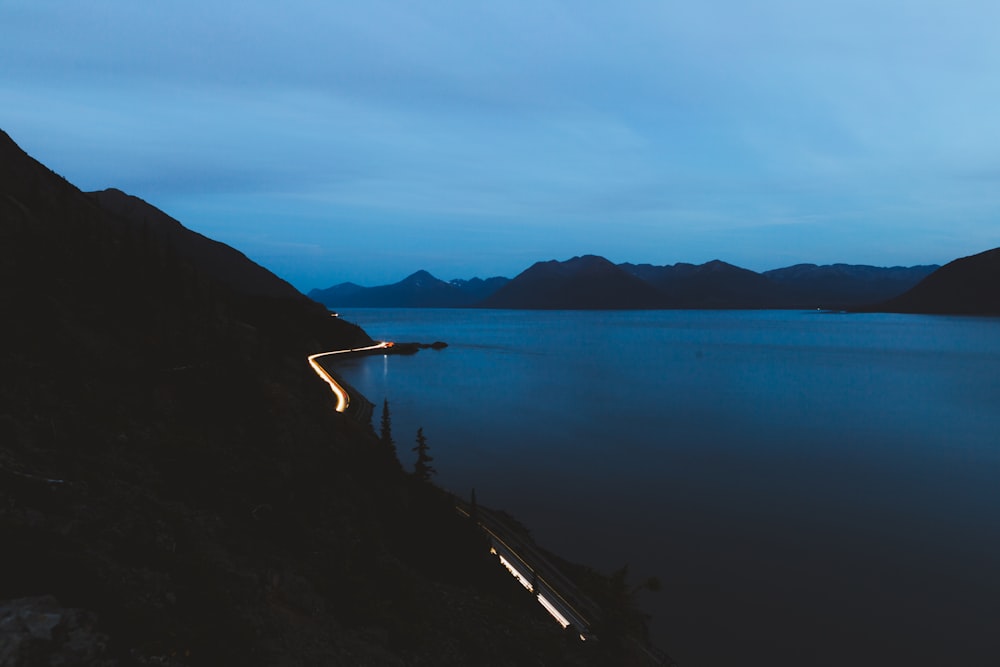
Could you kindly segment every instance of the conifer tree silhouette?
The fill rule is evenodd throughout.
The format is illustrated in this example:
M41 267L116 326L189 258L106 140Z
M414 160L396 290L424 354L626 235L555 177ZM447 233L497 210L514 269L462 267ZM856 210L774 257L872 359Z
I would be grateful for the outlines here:
M434 459L428 453L429 447L427 443L421 427L417 431L416 440L417 444L412 450L417 452L417 459L414 468L414 472L417 478L423 481L429 481L431 476L437 472L429 463Z
M385 456L387 460L393 462L396 466L401 467L398 457L396 446L391 433L391 417L389 405L387 398L384 400L380 425L380 430L379 441L382 448L382 452Z

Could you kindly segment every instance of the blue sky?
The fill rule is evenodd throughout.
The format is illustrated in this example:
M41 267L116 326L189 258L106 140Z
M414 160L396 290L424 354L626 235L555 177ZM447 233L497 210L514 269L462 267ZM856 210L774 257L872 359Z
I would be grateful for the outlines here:
M937 264L1000 245L1000 39L1000 2L899 0L816 2L807 0L591 1L327 1L5 0L0 5L0 126L35 157L85 190L118 187L163 209L193 229L235 246L305 291L349 280L368 285L393 282L422 267L443 278L516 274L535 261L595 253L617 262L698 263L717 258L756 270L801 263Z

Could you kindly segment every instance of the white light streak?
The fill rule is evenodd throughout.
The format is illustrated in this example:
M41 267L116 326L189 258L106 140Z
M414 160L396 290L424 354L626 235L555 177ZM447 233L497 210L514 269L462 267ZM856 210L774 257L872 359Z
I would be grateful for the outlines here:
M542 593L538 593L537 598L539 602L553 617L563 628L569 627L570 623L552 604ZM527 589L533 592L530 581L521 574L514 565L501 555L491 548L491 553L496 554L505 568Z
M316 360L322 357L333 355L367 351L389 348L395 344L391 342L382 341L374 345L357 348L346 349L326 352L312 355L308 357L308 362L313 369L330 387L337 399L336 411L342 413L346 411L350 403L350 398L346 390L336 382L336 381Z

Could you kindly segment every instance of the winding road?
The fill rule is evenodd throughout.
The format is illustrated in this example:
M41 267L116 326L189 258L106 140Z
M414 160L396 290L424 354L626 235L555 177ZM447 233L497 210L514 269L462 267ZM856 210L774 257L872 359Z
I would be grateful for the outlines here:
M343 354L374 351L393 347L394 343L385 341L380 341L374 345L326 352L312 355L308 357L308 362L313 369L330 387L337 398L336 412L344 413L350 405L350 397L348 393L316 360L323 357Z

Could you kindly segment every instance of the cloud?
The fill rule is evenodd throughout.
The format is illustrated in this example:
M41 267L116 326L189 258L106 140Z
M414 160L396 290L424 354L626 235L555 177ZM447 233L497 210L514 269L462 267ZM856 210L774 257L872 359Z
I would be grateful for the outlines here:
M966 239L1000 244L994 225L1000 197L992 178L1000 145L994 112L1000 102L1000 41L993 36L1000 5L970 0L807 3L779 0L678 3L638 0L625 7L594 1L515 0L485 5L462 2L265 2L96 0L85 5L54 0L13 0L0 8L0 59L6 64L0 95L4 127L30 152L84 188L117 186L191 216L205 234L228 233L236 217L245 221L244 239L272 233L275 243L350 244L370 262L395 262L411 250L432 258L464 234L463 251L510 259L529 251L601 252L603 245L644 252L651 247L733 248L746 257L771 256L771 244L799 247L804 262L820 251L819 237L850 261L877 237L886 246L905 232L922 235L925 261ZM379 245L348 231L356 220L387 230ZM401 237L422 248L392 249ZM319 260L303 251L302 264ZM609 240L608 228L625 230Z

